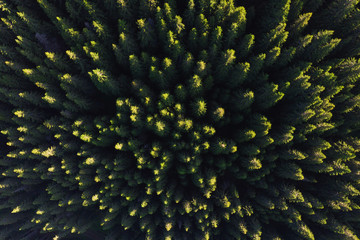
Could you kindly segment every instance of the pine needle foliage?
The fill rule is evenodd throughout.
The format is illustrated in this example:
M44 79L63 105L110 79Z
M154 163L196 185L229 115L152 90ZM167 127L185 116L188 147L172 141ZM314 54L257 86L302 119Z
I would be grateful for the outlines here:
M0 129L2 134L0 156L0 240L87 239L208 240L257 239L358 240L360 236L360 83L360 5L358 0L243 0L55 0L0 0Z

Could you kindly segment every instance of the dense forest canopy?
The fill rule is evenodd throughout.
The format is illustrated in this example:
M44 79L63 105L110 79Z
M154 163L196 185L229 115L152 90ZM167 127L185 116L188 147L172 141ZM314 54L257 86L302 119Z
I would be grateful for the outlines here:
M206 240L258 239L287 240L358 240L360 236L360 109L360 61L360 0L103 0L0 0L0 239L11 240L89 239Z

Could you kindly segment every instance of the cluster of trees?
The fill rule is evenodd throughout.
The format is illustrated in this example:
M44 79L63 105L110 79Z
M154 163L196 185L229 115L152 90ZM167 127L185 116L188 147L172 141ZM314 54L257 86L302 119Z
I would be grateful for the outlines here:
M164 239L168 240L205 239L294 239L358 240L360 235L360 137L360 86L358 82L360 74L360 15L359 0L270 0L266 1L212 0L61 0L0 0L0 128L2 133L0 155L0 239L98 239Z

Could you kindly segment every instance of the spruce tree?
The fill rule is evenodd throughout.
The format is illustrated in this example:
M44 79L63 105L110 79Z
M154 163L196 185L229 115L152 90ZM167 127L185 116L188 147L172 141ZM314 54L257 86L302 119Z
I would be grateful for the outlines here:
M295 239L358 240L360 236L360 123L360 65L359 54L360 4L358 0L270 0L266 1L212 0L107 0L103 1L87 0L0 0L0 231L0 239L10 240L65 239L146 239L150 240L223 239Z

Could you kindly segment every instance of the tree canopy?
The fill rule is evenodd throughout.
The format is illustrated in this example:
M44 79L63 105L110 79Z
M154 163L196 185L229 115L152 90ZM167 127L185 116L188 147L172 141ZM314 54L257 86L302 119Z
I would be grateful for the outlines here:
M360 83L360 7L359 0L186 0L0 0L0 182L0 239L13 240L66 239L229 240L235 239L308 240L358 240L360 236Z

